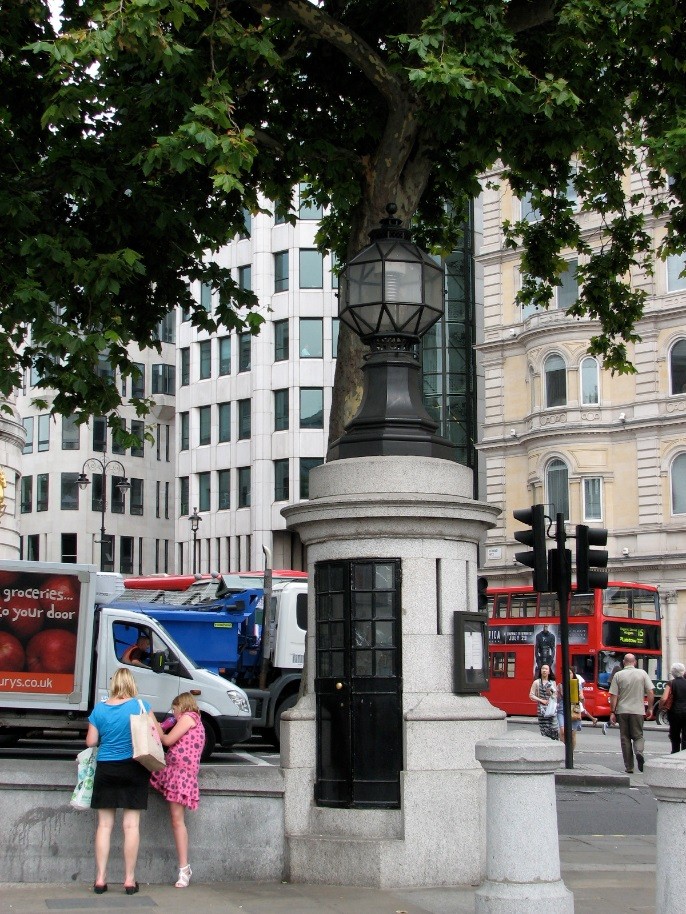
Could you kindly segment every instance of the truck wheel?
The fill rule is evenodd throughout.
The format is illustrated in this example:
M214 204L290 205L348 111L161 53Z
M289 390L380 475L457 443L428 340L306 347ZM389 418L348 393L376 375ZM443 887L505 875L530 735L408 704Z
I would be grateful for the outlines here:
M274 743L277 749L280 748L280 738L281 718L284 713L294 707L298 700L298 694L292 694L284 699L278 707L275 713L274 719L273 736Z
M201 761L207 761L216 749L216 736L213 723L204 716L203 715L202 722L205 733L205 743L201 757Z

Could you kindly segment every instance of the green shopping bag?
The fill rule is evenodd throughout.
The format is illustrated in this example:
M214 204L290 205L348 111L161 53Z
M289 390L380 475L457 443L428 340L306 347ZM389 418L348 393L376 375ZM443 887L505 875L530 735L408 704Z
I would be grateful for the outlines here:
M79 810L90 809L93 789L97 755L97 747L90 747L81 751L76 758L78 765L77 783L70 801L70 805L74 808Z

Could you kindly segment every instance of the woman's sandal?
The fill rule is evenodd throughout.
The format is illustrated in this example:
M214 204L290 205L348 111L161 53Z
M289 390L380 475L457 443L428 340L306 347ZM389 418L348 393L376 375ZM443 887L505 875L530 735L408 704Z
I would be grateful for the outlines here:
M192 875L192 871L190 866L189 864L179 869L178 879L176 883L175 882L175 887L180 888L184 888L188 887Z
M139 892L139 883L135 882L133 886L124 886L126 895L133 895Z

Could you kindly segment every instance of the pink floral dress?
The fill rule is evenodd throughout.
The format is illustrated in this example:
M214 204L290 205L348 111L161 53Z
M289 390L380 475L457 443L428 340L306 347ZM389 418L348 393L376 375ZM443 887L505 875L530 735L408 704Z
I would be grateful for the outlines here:
M159 791L168 802L178 803L192 810L197 810L199 802L198 774L201 756L205 741L204 729L198 714L192 711L184 712L192 717L196 725L190 729L172 746L166 750L166 766L162 771L154 772L150 780L150 785Z

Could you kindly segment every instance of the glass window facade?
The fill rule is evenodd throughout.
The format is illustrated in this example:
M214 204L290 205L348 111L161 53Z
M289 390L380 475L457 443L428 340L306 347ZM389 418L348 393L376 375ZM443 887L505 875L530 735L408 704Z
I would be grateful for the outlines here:
M300 428L317 429L323 429L323 388L300 388Z
M323 318L301 318L299 322L299 350L301 358L322 358L323 354Z
M299 249L299 287L302 289L323 289L323 255L317 249Z
M274 322L274 361L282 361L289 359L289 321L285 319Z
M287 430L289 427L289 389L274 390L274 403L275 421L274 430L277 431Z
M274 482L275 480L274 497L274 501L286 501L289 497L289 459L281 459L274 462Z
M286 291L289 289L289 256L288 251L282 251L274 254L274 273L275 277L274 288L275 293Z

